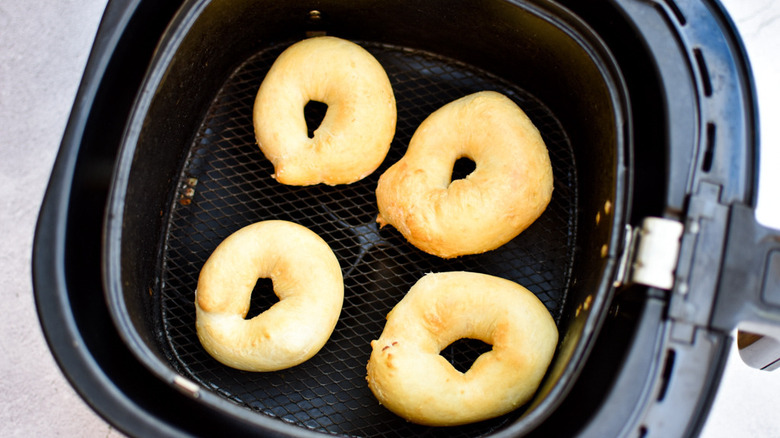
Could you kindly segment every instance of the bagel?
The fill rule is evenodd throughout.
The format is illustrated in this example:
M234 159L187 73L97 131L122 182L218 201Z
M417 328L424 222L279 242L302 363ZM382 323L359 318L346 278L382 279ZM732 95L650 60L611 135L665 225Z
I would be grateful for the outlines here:
M446 104L426 118L414 133L405 155L380 176L376 193L379 213L377 219L380 227L391 224L412 244L425 252L444 258L485 252L501 246L522 232L542 214L551 199L553 187L552 169L546 146L539 132L528 117L514 102L497 92L488 91L476 93ZM451 180L454 163L461 158L468 158L476 164L474 171L462 179Z
M205 263L199 275L195 301L197 335L205 350L218 361L231 367L247 371L273 371L288 368L308 360L323 347L335 327L342 307L344 294L343 281L338 261L326 242L309 229L291 222L273 220L255 223L240 229L221 242ZM280 300L264 312L246 321L254 286L259 278L271 278L274 292Z
M316 37L301 41L289 47L277 58L261 84L256 97L253 112L253 121L257 143L265 157L271 161L275 169L273 177L281 183L291 185L311 185L321 183L331 185L353 183L372 173L384 160L394 136L397 116L394 96L388 76L378 61L367 51L355 43L334 37ZM313 136L309 139L303 108L310 101L322 102L328 106L326 114Z
M428 426L453 426L489 419L511 411L528 402L538 387L554 354L558 337L557 328L549 312L536 296L517 283L489 275L467 272L450 272L424 275L388 315L385 327L379 339L371 342L372 351L367 368L368 386L382 405L409 421ZM492 345L492 350L480 355L465 373L458 372L440 353L448 345L461 338L477 339Z

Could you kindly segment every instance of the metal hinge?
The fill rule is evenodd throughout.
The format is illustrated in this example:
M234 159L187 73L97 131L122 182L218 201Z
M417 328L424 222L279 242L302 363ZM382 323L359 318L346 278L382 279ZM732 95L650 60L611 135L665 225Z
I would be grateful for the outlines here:
M675 220L656 217L649 217L644 219L640 227L635 228L626 224L624 250L621 256L618 267L618 274L614 283L615 287L631 284L640 284L670 291L674 284L674 276L680 250L680 241L683 231L683 224Z

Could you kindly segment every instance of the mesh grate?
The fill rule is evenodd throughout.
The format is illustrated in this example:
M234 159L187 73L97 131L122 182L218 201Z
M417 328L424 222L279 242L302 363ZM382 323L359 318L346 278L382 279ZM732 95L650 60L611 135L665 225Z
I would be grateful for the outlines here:
M397 101L398 115L397 131L388 157L378 170L360 182L344 186L297 187L281 185L270 177L273 169L255 143L251 116L255 94L268 68L288 43L258 53L238 68L215 97L190 148L171 210L162 257L162 283L159 299L162 347L175 370L243 407L311 429L350 436L478 436L488 434L522 414L522 410L500 418L457 428L435 429L410 424L381 407L366 385L365 376L371 341L381 334L386 314L424 273L458 270L481 272L512 279L536 293L558 320L569 279L573 249L576 200L576 176L571 147L559 123L546 107L522 90L471 66L424 52L362 42L384 66L392 82ZM479 90L498 90L518 102L541 131L548 146L554 168L555 188L550 207L529 229L503 247L482 255L443 260L414 249L392 226L379 230L375 222L377 211L374 192L379 175L402 156L415 129L427 115L452 100ZM324 348L312 359L294 368L274 373L250 373L230 369L213 360L200 346L195 330L194 293L200 268L217 245L227 236L247 224L266 219L289 220L311 228L332 247L343 269L346 297L338 325ZM465 369L486 346L478 342L457 342L441 353L458 367ZM260 281L255 289L250 315L260 312L275 300L269 281Z

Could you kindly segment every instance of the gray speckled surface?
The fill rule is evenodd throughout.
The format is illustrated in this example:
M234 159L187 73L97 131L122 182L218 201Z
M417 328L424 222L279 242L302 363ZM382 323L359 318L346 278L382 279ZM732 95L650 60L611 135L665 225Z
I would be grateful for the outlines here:
M81 76L106 0L43 0L0 1L0 169L0 267L2 314L0 326L0 437L69 436L111 437L121 435L90 410L64 379L49 353L38 323L32 296L31 273L31 246L38 209ZM758 218L766 224L780 228L780 172L767 170L780 167L780 107L780 83L777 79L780 68L780 2L769 0L724 0L744 38L756 76L762 125L763 167L759 198ZM733 350L722 383L702 436L708 438L743 436L766 438L780 436L780 423L774 403L780 393L780 374L751 370L740 361Z
M56 436L121 436L93 413L68 384L55 364L41 333L32 297L31 270L31 246L39 207L92 42L106 1L102 0L80 0L52 1L0 1L0 143L0 230L2 245L0 249L0 268L2 311L4 315L0 322L0 437Z

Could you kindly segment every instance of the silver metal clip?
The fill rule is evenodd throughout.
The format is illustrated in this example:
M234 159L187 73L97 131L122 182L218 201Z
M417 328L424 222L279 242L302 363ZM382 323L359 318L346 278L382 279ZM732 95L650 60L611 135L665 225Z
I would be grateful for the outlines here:
M618 274L614 284L616 288L626 284L641 284L661 289L670 290L674 283L674 273L680 250L680 240L683 230L683 224L674 220L655 217L644 218L641 228L635 229L627 225L625 235L625 247L618 266Z

